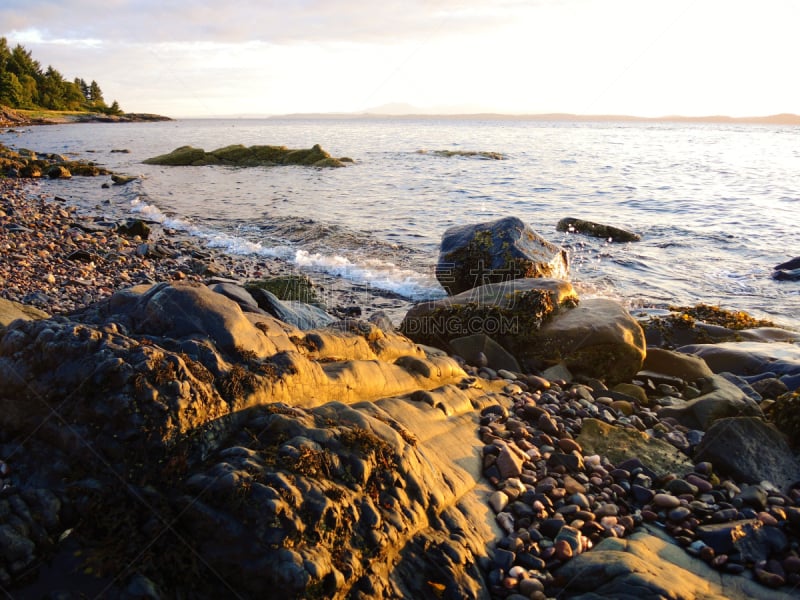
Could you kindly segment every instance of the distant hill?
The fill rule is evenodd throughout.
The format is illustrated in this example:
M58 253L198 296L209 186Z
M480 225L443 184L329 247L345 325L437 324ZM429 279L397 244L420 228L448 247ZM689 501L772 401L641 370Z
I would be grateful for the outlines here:
M584 115L568 113L512 114L482 112L451 114L438 114L434 112L427 112L407 104L395 103L377 107L378 113L369 108L365 112L355 113L302 113L283 115L276 115L270 118L281 118L296 119L305 118L328 119L361 119L365 118L466 120L513 120L591 122L655 122L754 124L783 125L800 125L800 115L789 113L764 116L733 117L721 115L697 116L689 116L671 115L659 117L644 117L628 115Z

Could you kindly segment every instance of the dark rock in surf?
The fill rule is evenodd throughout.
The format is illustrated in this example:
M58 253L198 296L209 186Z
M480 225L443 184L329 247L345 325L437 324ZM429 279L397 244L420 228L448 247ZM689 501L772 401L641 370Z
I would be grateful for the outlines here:
M556 227L558 231L573 233L578 233L600 238L604 238L611 242L627 242L640 241L641 237L639 234L615 227L594 222L575 218L567 217L559 221Z
M793 270L800 269L800 257L797 257L785 262L778 265L773 268L776 270Z
M542 278L567 279L569 270L568 257L565 250L541 237L516 217L507 217L496 221L452 227L446 230L442 239L436 272L437 279L451 296L479 286L524 278Z

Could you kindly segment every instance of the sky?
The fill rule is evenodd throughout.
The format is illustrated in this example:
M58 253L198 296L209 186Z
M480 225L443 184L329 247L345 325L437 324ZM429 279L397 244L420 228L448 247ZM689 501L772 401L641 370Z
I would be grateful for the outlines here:
M796 73L800 0L379 0L215 0L3 0L0 10L0 33L12 46L20 42L45 67L51 64L68 79L97 80L108 103L116 99L124 111L157 113L173 117L268 115L316 112L360 112L396 102L435 112L565 113L658 116L756 116L800 112L800 79Z

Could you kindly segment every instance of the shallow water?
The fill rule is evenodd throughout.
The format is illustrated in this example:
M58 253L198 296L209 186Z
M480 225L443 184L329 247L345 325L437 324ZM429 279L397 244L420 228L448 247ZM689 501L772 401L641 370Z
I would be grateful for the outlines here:
M398 294L410 302L444 294L432 274L439 242L446 227L516 215L544 237L569 249L573 282L583 294L613 295L634 307L707 302L800 328L800 282L775 282L770 276L775 265L800 254L796 231L800 216L800 128L750 125L357 119L327 120L264 119L260 120L187 120L161 123L93 124L39 127L0 135L0 141L11 146L70 154L106 165L114 171L143 176L131 185L100 189L100 180L88 178L43 183L44 191L108 213L139 213L193 233L205 243L237 252L281 257L312 274L323 272ZM234 143L283 145L299 148L319 143L334 156L351 156L357 163L344 169L187 167L173 168L142 165L141 160L188 144L209 150ZM554 230L557 221L568 216L603 222L643 234L640 243L618 244ZM501 152L506 160L439 156L418 150L462 150Z

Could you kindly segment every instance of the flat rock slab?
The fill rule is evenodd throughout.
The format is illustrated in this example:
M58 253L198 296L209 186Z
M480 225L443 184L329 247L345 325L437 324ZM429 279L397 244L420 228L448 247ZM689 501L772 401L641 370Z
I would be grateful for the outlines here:
M581 554L564 565L555 574L564 587L564 597L583 600L596 600L602 598L668 598L672 600L749 600L753 598L772 600L787 598L786 591L769 589L745 578L721 574L699 559L693 558L677 545L652 528L650 531L639 531L624 539L606 538L590 552Z
M15 320L19 319L28 320L49 318L49 314L37 308L4 299L0 299L0 327L5 327Z
M728 342L716 344L697 344L685 346L678 348L679 352L690 354L703 358L708 365L715 373L728 372L740 375L752 375L765 372L773 372L779 375L792 375L800 373L800 345L787 342L777 342L765 343L753 341L747 342Z
M597 454L607 456L611 462L617 464L633 456L637 457L642 463L658 474L676 473L680 475L692 471L694 467L693 462L667 442L653 437L634 429L614 426L595 419L584 419L582 430L577 440L586 455Z

